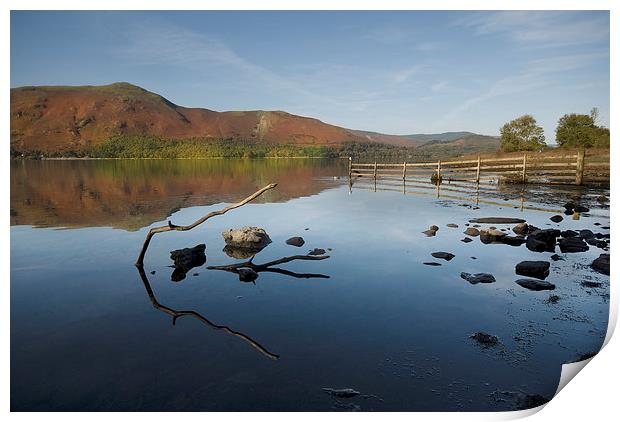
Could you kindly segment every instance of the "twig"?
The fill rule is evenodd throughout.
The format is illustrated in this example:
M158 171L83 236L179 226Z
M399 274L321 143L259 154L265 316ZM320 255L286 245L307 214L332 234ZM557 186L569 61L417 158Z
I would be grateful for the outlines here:
M176 225L168 221L166 226L155 227L150 229L146 237L138 258L135 264L137 268L143 267L143 263L144 257L152 237L156 234L159 233L171 231L185 231L190 230L203 223L207 220L215 216L221 215L231 210L242 206L258 197L268 190L275 188L277 184L273 183L266 186L239 202L229 206L221 210L211 212L197 220L192 224L185 226Z
M144 285L150 300L154 308L172 316L172 321L174 325L177 319L183 316L190 316L196 318L201 322L214 329L224 331L245 341L257 350L267 357L274 360L278 360L280 356L270 352L264 347L250 337L244 334L234 330L229 327L213 323L196 311L178 311L160 304L157 300L142 266L138 266L138 270L142 281Z

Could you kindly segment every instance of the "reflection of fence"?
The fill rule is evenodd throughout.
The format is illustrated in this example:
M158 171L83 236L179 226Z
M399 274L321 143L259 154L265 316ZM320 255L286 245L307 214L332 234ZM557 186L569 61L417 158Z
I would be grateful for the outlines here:
M570 184L578 185L609 184L610 173L609 152L586 153L584 150L560 155L527 154L502 158L481 158L465 160L443 161L420 163L409 163L405 162L396 164L374 163L354 163L349 159L349 179L364 178L389 180L407 182L425 182L435 184L449 184L462 182L475 184L500 182L517 183Z

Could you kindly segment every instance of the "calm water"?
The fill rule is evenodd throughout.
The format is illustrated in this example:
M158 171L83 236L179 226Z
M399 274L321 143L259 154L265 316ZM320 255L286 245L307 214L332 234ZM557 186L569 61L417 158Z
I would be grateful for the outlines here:
M147 161L35 161L11 162L11 410L503 410L524 407L519 398L526 394L554 395L563 363L600 349L607 328L609 279L587 267L602 251L592 246L586 253L564 255L565 261L552 262L549 281L557 285L558 304L546 303L549 293L528 291L515 284L515 264L523 260L549 260L551 253L534 253L522 247L459 241L470 218L496 216L520 217L541 228L584 229L608 234L609 209L594 200L608 191L527 188L524 205L553 211L573 196L592 208L577 221L568 216L560 225L548 221L553 212L515 208L522 193L513 189L486 194L490 203L475 203L449 198L364 188L361 182L349 189L344 162L315 160ZM273 242L253 259L258 264L318 248L331 249L323 261L292 261L278 267L287 271L327 276L306 278L262 271L255 283L242 283L236 274L205 267L240 262L224 253L223 230L247 225L265 227ZM142 275L133 265L148 229L168 220L182 225L244 197L272 181L280 185L251 204L212 219L192 231L159 234L150 245ZM170 251L206 243L207 263L190 271L182 282L171 282ZM492 272L497 283L472 285L459 277L460 272ZM467 337L480 330L499 336L500 345L483 348ZM362 394L352 398L338 398L326 393L323 388L353 388ZM449 263L429 256L437 250L457 255ZM290 236L302 236L306 242L300 249L284 243ZM420 233L434 223L441 228L431 239ZM173 320L166 310L194 312ZM599 281L601 288L583 287L582 281ZM430 260L443 263L436 267L421 264Z

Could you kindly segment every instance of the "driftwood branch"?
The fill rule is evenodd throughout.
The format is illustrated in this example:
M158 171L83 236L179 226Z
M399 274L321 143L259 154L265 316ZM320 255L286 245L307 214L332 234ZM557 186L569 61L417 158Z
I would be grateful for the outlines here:
M256 272L271 272L278 273L298 278L330 278L329 276L321 274L302 274L278 268L270 268L276 265L287 263L296 260L323 260L329 258L329 256L297 255L282 258L261 264L254 264L252 261L254 257L247 261L239 263L226 265L214 266L208 266L207 269L212 270L222 270L237 273L239 269L245 268L250 269Z
M163 305L158 302L152 289L150 283L142 266L138 266L139 273L150 300L154 308L163 312L171 316L173 324L175 324L177 319L184 316L189 316L198 320L208 326L216 330L221 330L229 334L242 339L254 348L267 357L274 360L278 360L280 356L269 351L259 343L250 337L244 334L234 330L227 326L220 325L213 323L196 311L185 311L187 310L178 311Z
M155 227L150 229L146 237L138 258L135 264L139 268L143 266L144 257L152 238L155 234L170 231L188 231L203 223L210 218L224 214L231 210L242 206L258 197L268 190L275 188L277 184L273 183L266 186L239 202L231 205L221 210L211 212L197 220L193 223L189 225L183 226L176 225L169 221L168 221L166 226Z

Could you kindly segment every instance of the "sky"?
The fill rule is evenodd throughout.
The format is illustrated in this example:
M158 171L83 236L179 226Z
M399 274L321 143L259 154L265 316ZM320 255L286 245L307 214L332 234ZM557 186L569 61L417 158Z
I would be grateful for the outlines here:
M600 110L599 124L609 126L610 76L609 11L503 11L313 12L121 11L77 12L57 11L41 12L11 11L11 87L30 85L97 85L126 81L157 93L179 105L217 110L283 110L348 128L395 134L432 133L463 130L496 136L504 123L523 114L532 114L545 131L548 143L554 143L557 120L566 113L587 113L595 106Z

